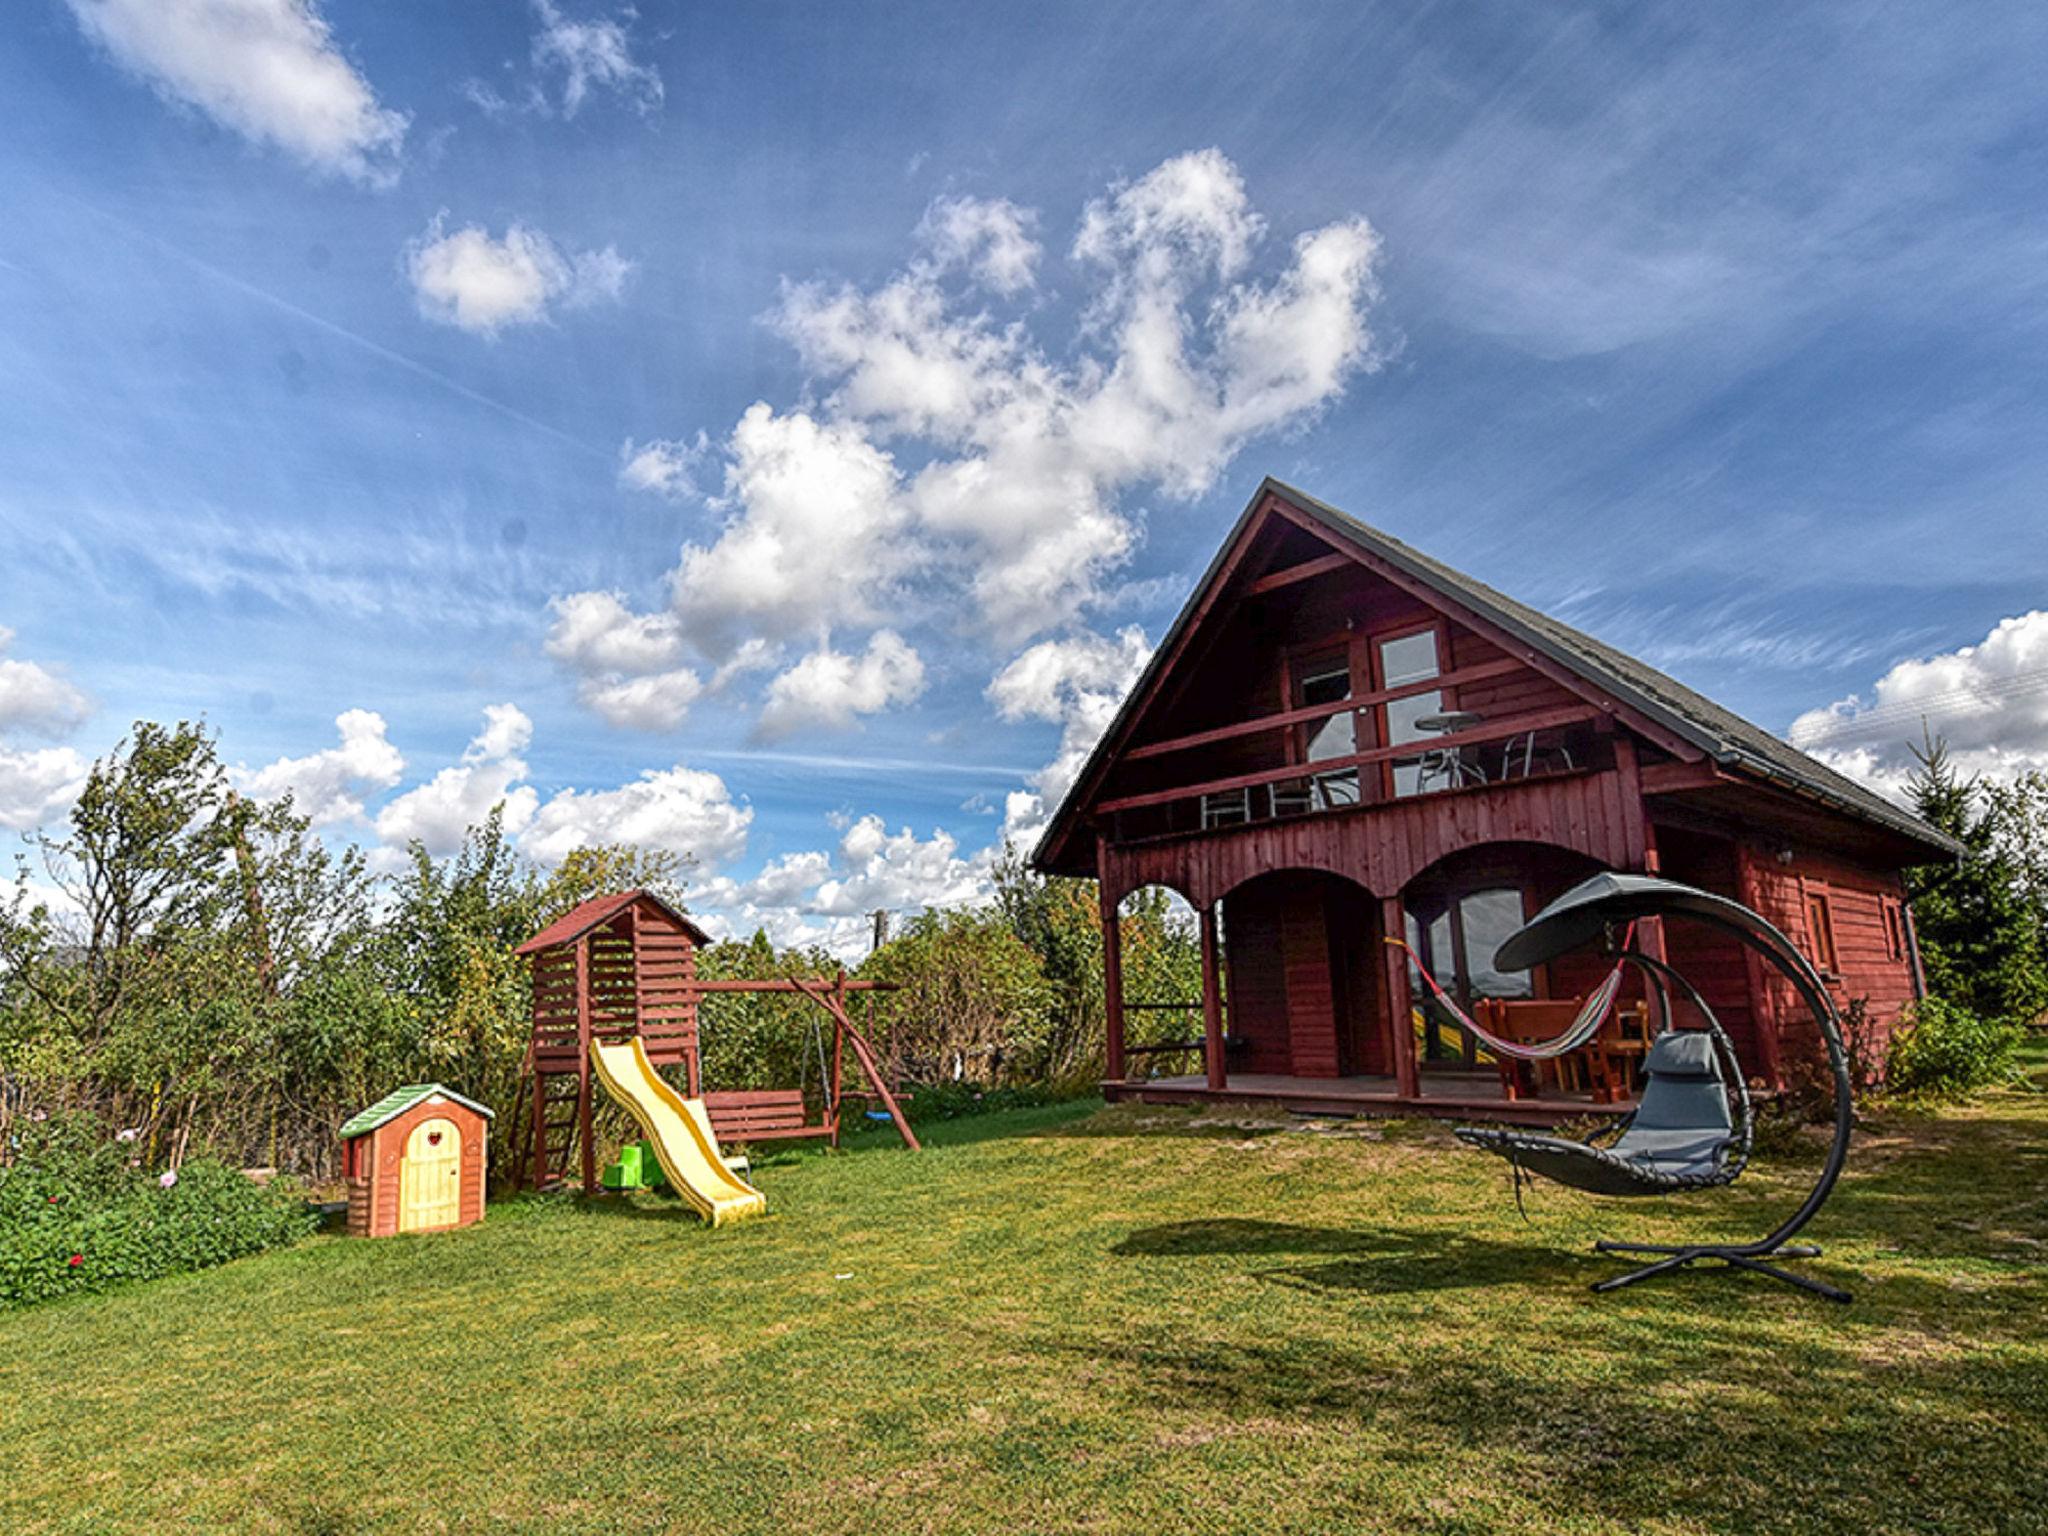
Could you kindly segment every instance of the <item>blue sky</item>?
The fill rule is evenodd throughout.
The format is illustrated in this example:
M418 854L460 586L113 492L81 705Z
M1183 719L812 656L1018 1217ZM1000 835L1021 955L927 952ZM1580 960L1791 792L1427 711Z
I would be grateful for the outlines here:
M702 905L789 935L848 936L862 908L970 895L1002 827L1027 834L1262 474L1274 473L1626 648L1883 785L1927 712L1987 769L2048 765L2048 431L2048 104L2033 78L2048 22L2038 6L1170 6L1011 7L325 0L26 0L0 33L0 786L11 826L60 814L67 784L135 718L206 717L255 791L292 787L339 838L445 843L470 808L506 793L538 858L581 836L635 836L702 855Z

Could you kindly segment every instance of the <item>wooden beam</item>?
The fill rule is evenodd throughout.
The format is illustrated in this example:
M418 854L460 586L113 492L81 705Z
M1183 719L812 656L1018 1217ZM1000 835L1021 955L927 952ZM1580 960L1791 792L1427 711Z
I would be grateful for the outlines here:
M1107 888L1098 883L1103 934L1103 964L1106 1014L1105 1075L1111 1081L1122 1081L1125 1072L1124 1010L1119 903L1107 898Z
M1132 748L1123 754L1123 761L1136 761L1236 738L1314 722L1337 714L1360 710L1435 691L1474 684L1528 669L1519 661L1511 658L1480 664L1430 678L1329 703L1294 708L1208 730Z
M1590 707L1562 707L1501 719L1462 731L1433 736L1419 741L1380 747L1361 753L1315 761L1312 765L1292 765L1099 802L1094 810L1101 815L1306 776L1311 770L1318 776L1383 762L1418 757L1438 750L1490 742L1534 731L1579 724L1597 718L1600 712Z
M1394 944L1382 943L1386 983L1385 989L1392 1031L1393 1064L1397 1091L1402 1098L1420 1098L1419 1074L1411 1016L1412 1005L1406 952ZM1400 897L1387 897L1381 903L1381 937L1405 937L1405 910Z
M589 979L589 939L587 935L576 940L576 971L578 1050L579 1054L577 1115L584 1191L586 1196L595 1194L598 1186L594 1147L591 1061L592 1025Z
M1204 1057L1207 1086L1212 1090L1222 1090L1226 1085L1226 1068L1218 953L1216 909L1212 903L1200 909L1200 935L1204 1025Z
M1713 787L1731 781L1714 763L1667 762L1643 765L1640 770L1641 792L1646 795L1672 793Z
M692 978L679 978L661 983L664 991L719 993L740 993L799 992L813 996L813 986L832 988L835 984L830 978L821 978L808 983L794 979L748 980L700 980ZM842 985L847 992L879 991L890 992L900 989L899 984L868 980L846 979Z
M1356 568L1360 562L1348 552L1339 551L1309 560L1257 578L1248 583L1245 589L1245 596L1256 596L1334 571L1347 568Z

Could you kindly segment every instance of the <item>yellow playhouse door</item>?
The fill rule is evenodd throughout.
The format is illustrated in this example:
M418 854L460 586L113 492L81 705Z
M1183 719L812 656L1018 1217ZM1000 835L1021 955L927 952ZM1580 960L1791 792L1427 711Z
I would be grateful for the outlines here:
M448 1119L436 1118L422 1122L408 1135L403 1161L398 1229L401 1233L456 1226L460 1219L462 1138L459 1129Z

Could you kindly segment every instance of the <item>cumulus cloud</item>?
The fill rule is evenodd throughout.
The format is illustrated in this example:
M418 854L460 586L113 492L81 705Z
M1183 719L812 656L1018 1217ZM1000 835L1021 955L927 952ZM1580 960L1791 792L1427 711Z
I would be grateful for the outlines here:
M501 239L473 224L448 232L444 213L436 216L424 234L407 245L402 265L423 317L491 338L505 327L546 322L555 308L576 308L618 299L633 265L609 246L601 250L567 254L545 234L514 221Z
M1006 796L1004 828L1006 839L1027 850L1036 843L1057 804L1077 780L1084 764L1152 655L1152 649L1140 627L1130 625L1111 637L1088 632L1031 646L993 677L985 693L1004 720L1042 720L1061 725L1060 741L1053 760L1030 777L1028 787Z
M86 35L168 100L191 106L247 139L280 148L314 169L378 187L396 181L408 116L381 106L368 82L343 54L314 0L67 0Z
M66 746L16 752L0 746L0 827L22 832L33 829L63 814L81 791L91 766L85 756Z
M620 482L630 488L681 499L698 493L694 470L711 452L707 437L701 431L694 441L656 439L643 444L627 439L621 450Z
M680 767L643 773L638 780L615 789L594 791L562 790L543 806L520 838L521 849L543 863L554 864L579 846L619 843L691 857L700 867L715 867L738 857L744 850L753 809L734 804L723 781L714 773Z
M997 294L1010 295L1032 287L1042 248L1032 233L1039 219L1035 211L1021 208L1006 199L985 200L969 197L944 197L931 203L918 231L939 271L955 268L967 270Z
M1938 655L1899 662L1878 679L1868 696L1854 695L1798 716L1787 735L1792 743L1832 767L1901 802L1915 765L1911 749L1926 733L1946 739L1960 772L1997 777L2048 768L2048 611L2037 610L2001 620L1981 642Z
M751 879L714 878L691 890L692 905L711 931L722 936L743 936L763 928L778 944L819 944L850 959L863 952L869 931L867 914L879 908L896 913L986 901L992 892L990 851L963 856L954 837L940 829L921 840L907 827L891 833L880 816L866 815L847 825L835 850L794 852L770 861Z
M283 757L257 770L238 765L229 770L232 782L242 792L257 800L274 801L290 795L298 811L319 827L359 821L365 816L364 794L394 788L403 776L404 758L387 737L387 725L380 713L354 708L336 717L339 745L301 757Z
M894 462L853 424L826 424L803 412L780 416L763 403L746 411L727 444L726 495L737 512L716 542L689 546L671 580L672 608L700 651L714 656L751 637L775 641L839 624L867 624L891 603L894 589L914 563L914 549L904 534L908 514L897 496L899 481Z
M750 645L767 654L812 645L815 653L770 681L763 723L771 732L818 714L795 707L856 673L844 634L896 633L938 611L1012 649L1070 623L1100 604L1140 532L1126 496L1149 485L1173 501L1202 495L1250 440L1306 423L1381 355L1368 321L1378 296L1379 237L1362 218L1346 218L1300 235L1283 255L1261 266L1268 233L1234 165L1216 149L1179 156L1089 202L1070 249L1083 314L1076 335L1041 339L1028 319L992 314L987 298L1033 287L1041 257L1034 214L1000 199L942 198L928 210L903 269L874 285L787 283L768 322L794 346L809 380L802 406L754 403L715 451L724 463L718 529L686 542L670 579L670 606L689 650L716 666ZM688 483L695 461L629 444L627 481L657 490ZM886 706L917 693L877 663L867 670Z
M483 727L467 746L460 762L439 771L432 779L392 799L377 814L374 824L379 839L389 847L403 847L416 841L437 857L457 850L467 829L482 823L495 807L503 806L503 826L515 836L532 823L540 801L536 791L524 783L529 769L520 755L532 739L532 720L510 703L488 706Z
M705 687L695 671L674 665L683 650L679 629L673 615L633 613L618 593L591 591L556 598L551 605L555 617L544 643L546 652L579 676L579 700L614 726L651 731L674 730Z
M763 740L781 739L804 729L845 729L858 719L916 699L925 688L925 670L920 656L893 630L880 630L871 636L864 653L845 654L823 645L771 680L757 732Z
M93 708L85 695L62 676L37 663L11 658L6 654L14 639L14 631L0 625L0 731L24 730L48 737L63 736L83 722Z

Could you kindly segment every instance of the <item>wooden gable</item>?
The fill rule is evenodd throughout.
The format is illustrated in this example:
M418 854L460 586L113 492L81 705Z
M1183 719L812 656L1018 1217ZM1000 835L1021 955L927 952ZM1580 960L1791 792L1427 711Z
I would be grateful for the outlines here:
M1512 724L1514 730L1590 722L1609 732L1618 721L1634 729L1660 756L1697 761L1698 750L1477 613L1303 514L1270 485L1254 499L1100 746L1039 847L1037 864L1055 873L1088 874L1094 865L1091 823L1251 782L1257 788L1301 761L1306 735L1331 714L1365 710L1422 692L1455 698L1458 708ZM1425 685L1402 684L1383 665L1383 643L1423 633L1433 637L1438 675ZM1349 672L1349 697L1339 706L1305 704L1299 685L1305 670L1341 668ZM1361 770L1383 775L1404 749L1393 743L1364 741L1359 749L1379 757Z

